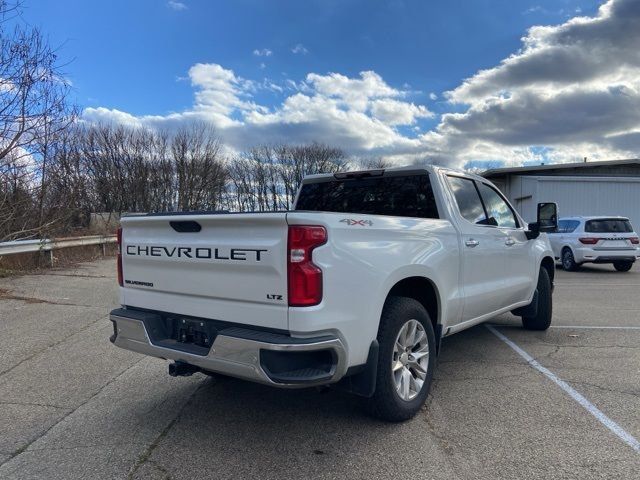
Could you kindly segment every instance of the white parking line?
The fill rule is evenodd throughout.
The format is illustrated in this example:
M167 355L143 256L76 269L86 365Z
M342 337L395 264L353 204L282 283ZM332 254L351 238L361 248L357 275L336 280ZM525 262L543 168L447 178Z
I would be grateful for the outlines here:
M538 362L530 355L511 340L491 326L486 324L486 328L526 360L529 365L537 370L557 385L597 419L601 423L607 428L638 453L640 453L640 442L607 416L594 405L564 381Z
M603 329L624 330L640 330L640 326L581 326L559 325L553 325L549 328L573 329Z
M554 286L574 286L583 288L584 287L605 287L636 286L640 286L640 284L624 284L602 283L562 283L554 282Z

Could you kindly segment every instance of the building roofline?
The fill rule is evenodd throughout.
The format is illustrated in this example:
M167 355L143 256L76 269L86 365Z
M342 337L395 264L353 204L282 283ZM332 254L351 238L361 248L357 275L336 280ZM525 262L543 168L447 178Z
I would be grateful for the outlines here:
M491 169L484 172L481 175L486 178L499 175L513 173L520 173L553 170L560 170L576 168L583 168L603 166L610 166L631 165L635 164L640 166L640 159L622 159L620 160L614 160L570 163L554 164L528 166L510 167Z

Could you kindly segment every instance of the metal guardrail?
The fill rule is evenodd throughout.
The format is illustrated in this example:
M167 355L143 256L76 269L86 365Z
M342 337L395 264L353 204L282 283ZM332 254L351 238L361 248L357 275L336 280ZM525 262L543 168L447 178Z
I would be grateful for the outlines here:
M0 256L23 253L47 251L52 252L53 250L71 247L75 247L93 245L102 245L104 254L105 244L116 243L117 240L115 235L96 235L92 236L72 237L51 239L15 241L0 243Z

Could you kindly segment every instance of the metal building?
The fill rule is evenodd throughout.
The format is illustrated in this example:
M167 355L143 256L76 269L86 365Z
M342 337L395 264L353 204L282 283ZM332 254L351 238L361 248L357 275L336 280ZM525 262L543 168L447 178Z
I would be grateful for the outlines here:
M589 162L494 169L486 171L483 176L493 181L509 199L526 221L535 221L537 202L552 201L557 203L560 216L597 215L618 215L628 217L636 231L640 231L640 158L627 160Z

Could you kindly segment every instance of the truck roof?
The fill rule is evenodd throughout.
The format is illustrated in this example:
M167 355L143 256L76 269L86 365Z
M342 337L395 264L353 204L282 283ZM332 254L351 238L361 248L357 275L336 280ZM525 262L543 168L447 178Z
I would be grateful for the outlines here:
M354 171L340 172L335 174L331 173L308 175L303 178L303 183L316 183L329 181L334 179L347 178L350 176L356 177L363 176L361 177L370 176L374 177L379 176L394 176L409 175L442 171L446 173L461 174L482 181L487 181L484 178L475 174L461 170L453 169L446 167L431 165L423 165L421 166L414 165L379 169L371 169Z

